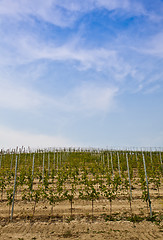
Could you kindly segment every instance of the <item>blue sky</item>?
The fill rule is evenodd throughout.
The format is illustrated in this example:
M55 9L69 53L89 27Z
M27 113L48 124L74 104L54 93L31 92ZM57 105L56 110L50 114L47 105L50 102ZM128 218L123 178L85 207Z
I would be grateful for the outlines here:
M63 146L108 147L163 147L163 18L163 1L159 0L81 0L34 0L0 0L0 148L7 148L19 146L44 147Z

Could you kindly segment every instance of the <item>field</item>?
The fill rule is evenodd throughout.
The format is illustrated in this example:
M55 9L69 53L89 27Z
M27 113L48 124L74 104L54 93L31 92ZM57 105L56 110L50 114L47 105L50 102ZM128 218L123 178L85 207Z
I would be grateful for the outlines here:
M139 239L163 239L163 194L162 177L163 171L162 166L163 152L157 151L116 151L89 149L85 150L81 149L55 149L31 151L22 148L16 151L1 151L0 158L0 188L1 192L0 211L0 239L66 239L130 239L134 240Z

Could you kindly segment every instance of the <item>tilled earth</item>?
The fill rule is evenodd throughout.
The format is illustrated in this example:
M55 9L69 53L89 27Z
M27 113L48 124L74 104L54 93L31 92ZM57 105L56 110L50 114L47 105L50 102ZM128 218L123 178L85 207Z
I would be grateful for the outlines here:
M94 202L94 212L92 218L92 208L91 201L75 200L73 206L73 211L71 217L70 204L68 201L59 202L55 205L52 214L50 205L46 202L39 202L36 206L36 211L34 217L32 216L32 212L34 204L33 202L28 203L18 200L15 201L15 205L13 221L9 221L9 207L6 201L0 201L0 240L6 240L10 239L17 240L37 240L52 239L56 240L67 239L79 239L83 240L96 239L100 240L107 239L128 239L133 240L146 239L150 240L157 239L163 239L163 201L162 197L156 198L152 198L152 208L154 215L152 221L149 217L149 209L147 209L146 203L141 200L136 193L132 202L132 212L131 214L129 202L124 198L114 200L112 206L112 217L109 213L109 202L102 199Z

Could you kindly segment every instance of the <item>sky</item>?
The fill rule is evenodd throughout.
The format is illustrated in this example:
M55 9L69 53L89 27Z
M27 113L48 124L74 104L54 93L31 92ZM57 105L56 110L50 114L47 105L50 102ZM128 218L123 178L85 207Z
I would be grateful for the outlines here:
M17 146L46 147L97 147L101 148L150 147L163 147L163 0L157 0L64 0L0 0L0 148L12 148Z

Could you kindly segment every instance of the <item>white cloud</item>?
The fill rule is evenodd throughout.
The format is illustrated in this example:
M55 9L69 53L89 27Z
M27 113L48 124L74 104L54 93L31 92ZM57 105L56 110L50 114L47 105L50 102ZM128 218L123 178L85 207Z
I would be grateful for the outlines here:
M85 48L79 47L80 43L80 40L72 39L71 38L71 42L68 42L60 46L56 46L48 43L48 44L40 41L36 37L32 36L28 37L22 36L18 39L12 39L11 45L13 49L13 51L8 51L0 56L0 62L5 65L13 65L29 63L34 61L46 59L46 60L61 61L74 61L80 64L78 67L79 70L86 70L92 68L98 71L102 71L106 69L112 73L117 74L118 79L123 78L128 74L133 71L128 63L127 63L119 56L118 51L104 48L89 49ZM7 53L8 55L7 60L6 58ZM15 54L13 55L14 50Z
M101 6L106 8L110 10L118 9L119 8L124 9L128 9L129 7L129 2L131 1L127 0L122 1L120 0L113 0L115 1L109 0L97 0L95 1L97 5L97 6L101 7Z
M96 6L97 7L102 7L109 10L110 11L114 11L114 14L124 15L122 16L126 18L133 16L144 16L153 22L158 22L162 20L163 19L162 14L155 13L154 10L148 10L146 6L142 1L134 0L112 0L95 0Z
M115 1L109 0L85 0L81 1L75 0L65 0L59 1L61 0L56 0L56 5L57 5L61 7L65 7L64 8L69 10L72 11L85 12L90 11L96 8L100 8L103 7L109 9L107 10L123 9L127 9L129 6L129 0L122 0L124 1L118 0L113 0Z
M152 19L153 14L149 14L144 8L142 3L139 1L123 0L81 0L83 1L75 0L45 0L47 1L41 0L1 0L0 3L0 15L13 17L19 20L22 19L22 20L30 18L33 16L44 21L48 22L61 27L67 27L72 26L73 23L80 17L82 13L85 13L94 9L100 8L102 7L108 9L109 11L121 9L125 12L127 12L131 15L139 15L139 14L143 15L148 16ZM153 17L156 18L157 16Z
M121 56L121 49L117 50L113 50L104 48L88 49L77 46L81 43L79 42L76 43L74 39L71 39L71 42L58 46L53 45L48 42L44 43L33 34L29 35L19 32L14 36L3 33L3 37L0 41L2 41L0 48L1 55L0 56L0 62L2 66L11 65L24 64L42 59L45 59L57 61L74 61L79 63L78 70L86 70L91 68L97 71L102 71L106 69L113 75L116 80L124 79L128 74L133 75L134 67L132 68L129 61L126 62ZM45 1L17 0L13 1L9 0L1 0L0 9L0 14L11 16L12 15L24 19L24 16L28 17L32 16L38 16L52 23L53 18L60 19L56 21L56 24L61 25L68 24L72 21L73 22L74 15L68 17L69 20L64 20L64 17L63 8L71 12L89 11L94 8L103 7L110 9L110 10L122 8L130 12L133 5L133 11L141 12L146 14L144 9L141 3L127 0L123 1L117 0L113 1L109 0L101 0L77 1L73 0L67 1L51 0ZM162 46L162 37L160 39L157 45L153 42L147 49L141 50L145 53L159 55L163 55ZM63 16L59 17L58 14L62 14ZM63 21L63 22L57 23L59 20Z
M163 32L160 32L158 33L154 35L153 35L147 39L145 39L141 45L143 46L133 47L130 48L136 51L141 53L142 54L149 55L160 58L163 58Z
M160 89L160 85L156 84L158 85L155 85L146 89L144 92L146 94L150 94L154 93L158 90Z
M13 17L18 20L25 20L34 16L35 17L42 20L59 26L62 27L70 26L74 21L76 19L75 14L72 13L72 11L70 15L70 11L62 11L65 9L61 9L57 7L62 7L62 5L57 3L55 0L48 0L44 1L36 0L35 1L31 0L13 0L15 1L9 0L1 0L0 3L0 15Z
M28 110L32 110L44 105L48 104L52 102L50 98L43 96L37 92L33 90L31 90L21 86L16 86L18 85L11 82L3 80L3 82L0 78L0 107L3 108L15 109L20 110L24 110L24 111Z
M74 146L70 140L64 137L60 136L50 136L42 134L35 134L23 131L11 129L7 127L4 126L0 126L0 148L14 148L18 146L20 147L23 146L27 147L29 146L33 148L42 147L65 147Z
M147 43L147 47L144 48L144 53L150 54L156 56L163 58L163 32L160 32L160 33L154 36L150 39L148 39L149 41Z
M67 110L73 111L77 113L78 112L83 112L83 115L88 115L97 114L100 112L108 112L112 110L115 106L115 98L118 91L118 89L114 87L102 86L97 85L92 83L86 83L81 86L76 88L69 93L64 99L64 102L67 103Z
M42 110L47 108L47 106L54 111L68 112L79 113L93 114L97 114L102 111L105 112L109 112L114 106L114 100L118 92L118 88L114 87L103 86L96 83L85 83L74 88L68 90L64 96L57 96L53 95L49 96L41 93L36 90L33 90L26 87L15 84L8 80L7 81L0 79L0 109L9 109L33 112L36 110Z

